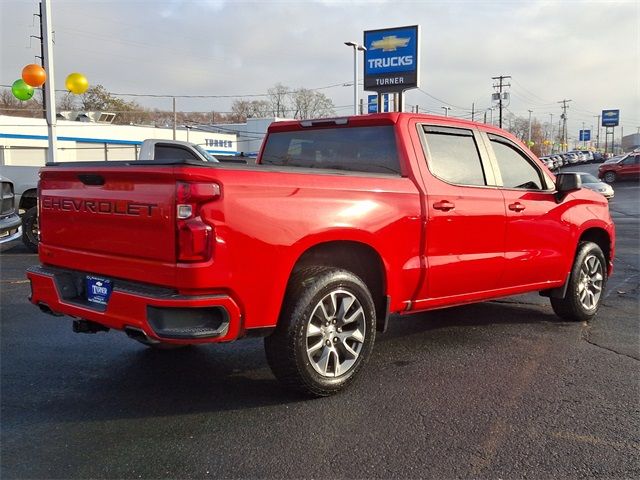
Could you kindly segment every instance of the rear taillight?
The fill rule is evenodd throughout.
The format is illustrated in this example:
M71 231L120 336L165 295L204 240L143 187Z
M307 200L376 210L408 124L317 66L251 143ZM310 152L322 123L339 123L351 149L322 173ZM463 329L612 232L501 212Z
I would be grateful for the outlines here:
M209 260L213 253L213 243L214 231L212 227L203 221L200 215L202 206L206 203L219 198L221 194L220 185L213 183L198 183L176 182L176 189L177 248L177 261L182 262L200 262Z

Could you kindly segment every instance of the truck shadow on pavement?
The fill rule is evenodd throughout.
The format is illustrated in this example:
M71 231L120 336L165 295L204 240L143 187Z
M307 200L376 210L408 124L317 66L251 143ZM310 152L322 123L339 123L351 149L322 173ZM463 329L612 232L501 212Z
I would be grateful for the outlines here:
M250 339L230 344L191 347L177 350L152 350L110 333L74 340L66 350L51 352L45 370L57 364L57 368L37 387L41 394L33 396L31 420L66 422L106 420L129 418L156 418L179 415L210 415L218 412L244 410L272 406L282 406L309 402L309 398L288 391L279 384L268 368L261 339ZM511 329L518 335L519 325L531 324L535 330L563 327L556 322L550 322L554 317L536 309L517 305L486 303L391 319L389 331L378 338L370 366L363 372L364 376L377 375L375 364L384 363L383 359L410 359L389 363L385 368L392 368L395 363L402 368L404 362L423 357L426 351L438 350L443 353L463 349L466 345L491 342L491 328ZM364 379L328 403L339 402L342 395L363 395L357 389L369 380ZM4 418L11 424L11 407Z

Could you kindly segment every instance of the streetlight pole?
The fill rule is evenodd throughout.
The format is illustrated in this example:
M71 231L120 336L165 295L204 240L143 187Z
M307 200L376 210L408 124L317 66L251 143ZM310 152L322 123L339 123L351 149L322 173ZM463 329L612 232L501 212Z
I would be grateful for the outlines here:
M440 107L443 109L444 109L445 113L445 117L448 117L448 111L451 110L451 107L445 106Z
M353 114L358 116L358 57L358 51L366 51L366 46L350 41L348 42L344 42L344 44L353 48L354 56L354 93Z
M531 122L532 110L528 110L529 114L528 129L528 145L527 145L530 149L531 135L532 126Z

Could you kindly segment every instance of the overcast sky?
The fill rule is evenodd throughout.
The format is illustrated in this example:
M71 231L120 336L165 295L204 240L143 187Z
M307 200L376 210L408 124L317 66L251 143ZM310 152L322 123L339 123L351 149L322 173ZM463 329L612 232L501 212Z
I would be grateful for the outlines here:
M103 84L110 92L150 94L242 95L263 93L277 82L292 87L316 88L339 84L321 91L333 99L338 114L350 114L353 96L352 87L340 85L353 81L353 50L342 43L351 40L362 42L363 30L418 24L421 28L421 88L425 93L414 90L407 93L407 103L441 114L443 105L455 106L449 114L468 117L473 102L477 111L490 106L493 75L512 75L510 112L526 117L529 108L540 121L548 121L552 112L556 126L561 112L558 100L571 99L569 114L571 136L576 136L584 121L588 129L603 108L620 108L625 134L635 132L640 122L640 0L614 1L372 1L291 0L287 1L197 0L51 0L56 43L54 52L56 88L63 88L66 74L76 71L84 73L92 84ZM22 66L34 62L40 46L29 35L38 35L36 0L0 0L0 84L9 85L20 76ZM232 98L192 100L178 99L179 111L228 111ZM144 106L171 109L170 99L135 98Z

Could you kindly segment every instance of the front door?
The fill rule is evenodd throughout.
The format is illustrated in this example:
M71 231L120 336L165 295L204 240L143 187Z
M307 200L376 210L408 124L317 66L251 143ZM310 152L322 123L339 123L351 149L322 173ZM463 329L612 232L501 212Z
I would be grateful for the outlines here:
M566 277L566 259L573 256L569 224L560 220L566 208L556 202L553 183L538 164L518 146L505 137L493 134L488 134L490 152L497 165L498 173L501 177L502 191L504 196L507 219L505 250L506 268L499 287L505 288L559 281Z

